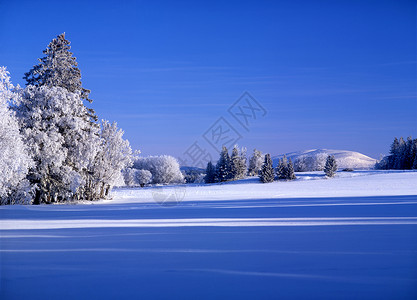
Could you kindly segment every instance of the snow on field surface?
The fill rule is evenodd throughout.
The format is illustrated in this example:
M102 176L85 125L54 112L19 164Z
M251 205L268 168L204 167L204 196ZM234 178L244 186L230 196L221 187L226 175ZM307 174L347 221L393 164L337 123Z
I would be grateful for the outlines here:
M298 180L287 182L277 181L266 184L261 184L258 177L253 177L242 180L220 184L148 187L143 189L119 188L114 191L114 198L111 202L123 203L136 202L154 202L159 193L170 195L176 194L183 201L204 201L258 199L330 197L339 197L405 195L417 195L417 172L391 171L381 171L369 170L371 171L338 172L336 178L326 179L323 172L310 172L296 173Z
M417 172L369 172L338 173L338 178L324 179L320 172L298 174L298 181L261 184L254 178L225 184L156 187L140 189L119 188L115 190L113 200L96 202L91 205L53 205L0 207L0 299L417 299ZM176 205L161 206L157 202L166 195L182 201Z

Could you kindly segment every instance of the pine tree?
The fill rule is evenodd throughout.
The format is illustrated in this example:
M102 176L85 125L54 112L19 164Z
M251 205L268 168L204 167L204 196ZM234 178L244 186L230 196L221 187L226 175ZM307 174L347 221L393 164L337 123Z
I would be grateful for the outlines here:
M394 169L404 169L405 167L404 162L405 164L406 150L406 144L403 138L404 137L400 137L399 142L399 146L396 157Z
M246 173L246 151L243 147L240 153L236 144L232 150L232 154L230 160L230 167L231 171L230 176L231 180L236 180L244 178L244 177Z
M229 180L231 177L231 168L230 157L227 149L224 145L220 154L220 157L216 165L216 181L219 182L223 182Z
M288 167L287 165L287 170L286 175L287 173L287 179L290 180L295 180L296 178L294 170L293 162L292 164L291 158L289 158Z
M47 48L43 52L45 56L39 59L39 64L35 65L29 72L25 73L24 79L26 80L27 85L55 87L61 87L73 93L79 94L81 99L86 100L91 103L92 101L89 97L90 92L91 91L82 87L81 78L81 72L77 66L76 58L72 56L74 54L69 50L71 49L69 41L65 39L65 33L62 33L50 42ZM86 117L96 122L98 119L93 109L87 108L87 113Z
M286 155L284 155L282 159L280 159L276 168L276 173L278 177L278 179L288 179L288 161L286 157Z
M254 149L253 154L249 161L248 174L250 176L257 176L259 175L259 171L261 170L263 162L263 158L261 152L256 149Z
M414 139L413 142L412 151L413 161L412 165L412 169L417 169L417 139Z
M410 135L407 139L406 143L405 141L404 153L403 160L404 158L403 167L405 169L412 169L414 157L413 148L413 140L411 136Z
M273 182L274 180L274 175L271 157L270 158L270 154L266 154L265 157L264 164L263 164L260 172L260 176L259 176L262 182L265 183Z
M395 136L395 138L392 144L391 143L390 154L388 161L388 169L395 169L396 167L396 162L397 162L400 145L398 140Z
M239 173L239 179L245 178L245 177L247 173L247 149L244 147L242 147L240 151L240 158Z
M216 181L216 172L215 168L210 160L207 165L206 172L206 176L205 174L204 180L206 184L213 183L217 182Z
M335 157L333 155L329 155L327 158L325 166L324 171L327 177L334 177L337 170L337 165Z

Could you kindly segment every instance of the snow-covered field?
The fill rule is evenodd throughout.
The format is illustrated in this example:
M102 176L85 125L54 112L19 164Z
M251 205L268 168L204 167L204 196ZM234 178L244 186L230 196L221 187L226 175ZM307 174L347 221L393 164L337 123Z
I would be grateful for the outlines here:
M152 187L142 188L119 188L114 190L113 199L84 205L0 206L0 299L286 299L417 299L417 172L385 171L339 172L336 179L324 179L321 172L299 173L297 181L262 184L253 178L225 184ZM175 201L159 205L166 199Z

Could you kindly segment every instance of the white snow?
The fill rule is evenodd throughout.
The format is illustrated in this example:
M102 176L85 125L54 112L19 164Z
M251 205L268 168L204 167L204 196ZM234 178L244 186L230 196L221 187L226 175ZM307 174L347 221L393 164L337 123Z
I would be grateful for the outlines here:
M417 193L416 186L417 172L385 171L357 171L353 172L338 172L336 178L324 179L323 172L298 173L298 181L261 184L257 177L224 184L161 186L116 189L113 200L74 205L0 206L0 299L9 299L262 299L417 299ZM172 206L159 206L160 200L173 200Z
M338 168L366 169L373 169L377 160L365 155L358 152L345 150L319 149L312 149L308 150L288 153L286 154L287 158L291 158L293 162L299 157L303 156L310 157L318 157L323 156L334 155L337 162ZM278 161L284 155L273 156L274 165L276 165Z
M160 194L171 195L178 195L178 201L200 201L260 199L299 198L321 198L379 196L402 195L417 195L417 172L368 170L370 171L338 172L335 178L326 179L322 171L296 173L298 179L294 181L277 181L265 184L261 183L258 177L250 177L246 179L222 184L196 185L170 186L147 187L142 189L116 188L113 193L113 200L106 200L99 203L138 203L155 202L155 196Z

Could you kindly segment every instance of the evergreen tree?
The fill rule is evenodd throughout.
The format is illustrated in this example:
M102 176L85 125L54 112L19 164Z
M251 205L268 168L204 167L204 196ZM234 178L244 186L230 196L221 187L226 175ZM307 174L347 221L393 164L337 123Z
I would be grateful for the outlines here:
M237 145L235 145L232 151L232 154L230 160L230 171L231 169L230 178L233 180L243 179L246 173L246 153L245 149L243 149L239 152Z
M397 140L396 136L392 144L391 143L390 154L388 161L387 166L388 169L394 169L396 168L396 164L399 152L400 146L398 139Z
M204 180L206 184L213 183L217 182L216 181L216 170L211 161L209 161L207 165L206 172L206 176L205 174Z
M417 139L415 139L413 140L412 151L413 161L412 165L412 169L417 169Z
M79 94L81 99L86 100L91 103L92 101L89 97L90 92L91 91L82 87L81 78L81 73L75 58L70 50L71 49L69 41L65 39L65 33L62 33L52 40L48 46L43 52L45 56L39 59L39 64L35 65L29 72L25 73L24 79L26 80L27 85L55 87L61 87L73 93ZM87 113L86 117L94 121L98 120L93 109L87 107Z
M260 176L259 176L262 182L265 183L273 182L274 180L274 174L272 162L270 155L271 154L266 154L265 157L265 159L260 172Z
M413 146L413 140L411 136L410 135L407 139L406 143L405 141L404 153L403 160L404 158L403 167L405 169L412 169L414 159Z
M242 147L240 151L240 160L239 177L240 179L245 177L247 173L247 149L244 147Z
M288 161L286 157L286 155L284 155L282 159L280 159L276 168L276 173L278 177L278 179L288 179Z
M375 169L412 169L416 167L417 143L417 139L413 139L410 135L405 142L401 136L400 139L395 138L391 146L390 151L390 155L386 156L375 165Z
M394 169L403 169L405 168L405 164L406 150L406 144L403 138L404 137L400 137L399 142L399 147L397 151L397 154L395 158L395 162Z
M261 170L263 162L263 158L261 152L256 149L254 149L253 154L249 161L248 174L250 176L257 176L259 175L259 171Z
M334 177L337 170L337 165L335 157L333 155L329 155L327 158L325 166L324 171L327 177Z
M293 162L292 164L291 157L288 162L286 174L287 174L287 178L285 179L291 180L295 180L296 178L294 170Z
M230 157L227 149L224 145L220 154L220 157L216 165L216 181L221 182L228 181L231 177L231 168Z

